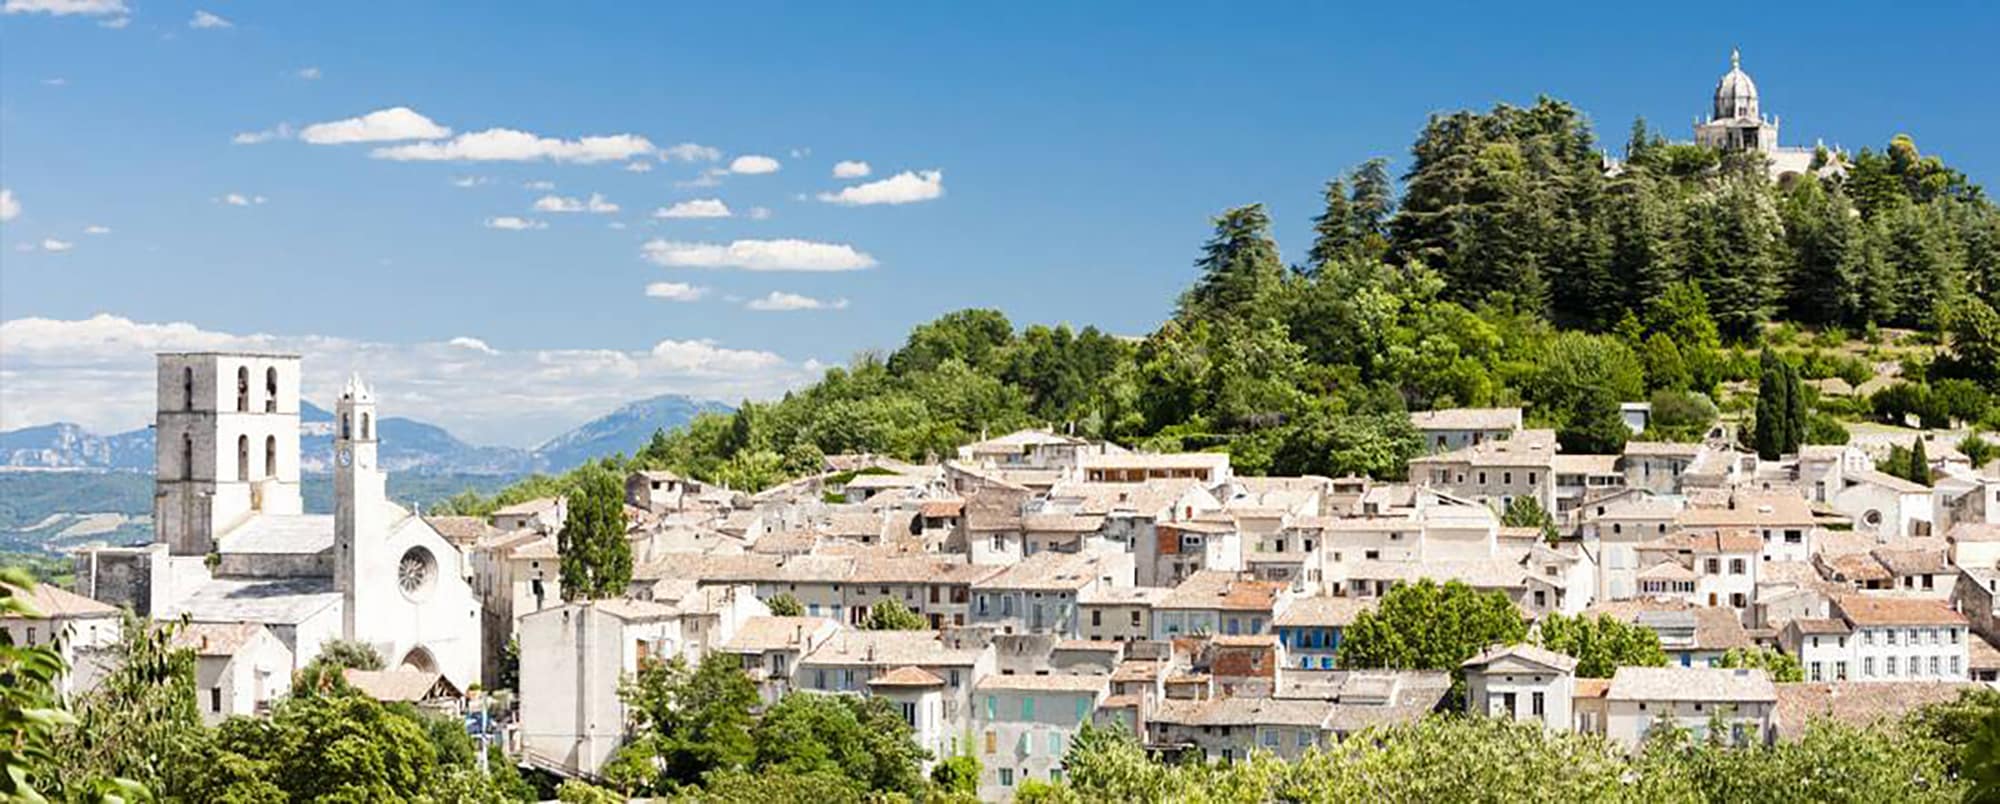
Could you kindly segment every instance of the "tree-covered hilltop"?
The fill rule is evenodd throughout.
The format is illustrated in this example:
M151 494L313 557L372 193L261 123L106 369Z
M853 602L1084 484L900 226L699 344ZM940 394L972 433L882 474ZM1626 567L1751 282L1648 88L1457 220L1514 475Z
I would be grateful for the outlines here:
M1197 276L1167 321L1141 340L1066 325L1017 327L997 310L960 310L919 326L889 355L864 354L784 399L700 418L613 465L665 468L751 490L818 468L824 453L870 452L921 461L986 434L1035 424L1152 449L1227 449L1242 472L1398 475L1420 446L1405 412L1457 405L1526 405L1530 425L1554 427L1569 451L1616 452L1626 439L1617 403L1650 399L1661 414L1649 438L1691 440L1718 416L1750 407L1721 393L1727 383L1755 384L1765 373L1756 351L1780 353L1793 379L1866 382L1882 363L1898 365L1903 378L1880 411L1869 399L1821 399L1811 387L1784 401L1782 431L1811 444L1845 440L1841 419L1916 416L1932 426L1955 419L2000 426L1991 399L2000 379L2000 211L1966 178L1900 135L1881 151L1822 155L1814 173L1769 180L1761 156L1668 142L1637 121L1619 160L1606 159L1586 119L1571 105L1544 97L1533 105L1434 116L1421 131L1399 190L1378 158L1326 183L1311 246L1290 266L1282 259L1262 204L1223 211L1196 257ZM562 487L541 478L501 499ZM475 512L494 502L469 495L456 505Z

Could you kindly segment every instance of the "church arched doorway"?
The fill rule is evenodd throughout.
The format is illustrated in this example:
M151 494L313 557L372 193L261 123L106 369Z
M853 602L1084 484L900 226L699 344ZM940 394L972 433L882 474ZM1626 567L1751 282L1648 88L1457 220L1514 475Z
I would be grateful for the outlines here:
M415 647L408 652L399 663L398 669L425 672L437 672L437 667L434 657L425 647Z

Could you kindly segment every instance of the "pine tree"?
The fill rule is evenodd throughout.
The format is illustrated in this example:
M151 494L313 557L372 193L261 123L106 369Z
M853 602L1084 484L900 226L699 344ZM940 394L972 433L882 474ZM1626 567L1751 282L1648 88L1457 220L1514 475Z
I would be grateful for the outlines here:
M1313 219L1314 240L1303 269L1306 274L1316 276L1324 265L1349 255L1354 244L1352 225L1354 213L1344 181L1338 178L1327 181L1323 193L1324 210Z
M1349 206L1351 223L1350 230L1373 257L1379 257L1382 249L1386 247L1389 221L1395 208L1393 183L1388 173L1386 159L1378 157L1365 161L1349 174L1352 193Z
M1932 475L1924 438L1919 434L1910 449L1908 468L1906 477L1912 481L1929 486L1932 482Z
M1754 420L1753 447L1764 460L1776 460L1785 453L1785 441L1788 428L1785 419L1790 409L1789 392L1784 363L1771 351L1765 349L1760 358L1760 375Z
M602 466L583 470L567 500L568 510L563 527L558 536L562 593L565 600L612 598L624 594L630 582L632 571L632 553L627 541L622 482L617 475Z
M1260 203L1229 210L1215 220L1215 233L1203 248L1203 256L1195 263L1202 274L1180 300L1180 316L1185 319L1222 320L1260 312L1261 302L1280 287L1285 277L1275 242L1271 239L1269 217Z

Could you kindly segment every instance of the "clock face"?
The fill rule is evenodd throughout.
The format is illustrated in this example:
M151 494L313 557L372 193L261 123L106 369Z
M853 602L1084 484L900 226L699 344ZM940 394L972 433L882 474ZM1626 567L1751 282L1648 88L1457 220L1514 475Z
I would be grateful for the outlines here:
M340 465L345 466L352 465L353 457L351 450L344 448L338 451L337 458Z

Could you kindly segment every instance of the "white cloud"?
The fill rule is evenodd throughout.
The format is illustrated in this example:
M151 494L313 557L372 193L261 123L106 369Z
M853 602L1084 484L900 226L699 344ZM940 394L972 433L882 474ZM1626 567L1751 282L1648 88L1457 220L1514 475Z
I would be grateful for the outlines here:
M324 145L411 140L431 140L450 136L450 129L407 107L398 106L374 111L358 117L308 125L298 132L299 139L311 144Z
M90 225L85 227L83 231L87 234L100 236L110 234L112 230L108 227L100 225Z
M794 159L802 159L808 157L811 153L811 149L807 147L790 148L789 155Z
M836 178L848 179L865 177L871 174L872 170L870 165L864 161L847 160L838 162L833 166L832 175Z
M531 190L546 191L555 189L556 185L553 181L545 180L536 180L523 183L523 188Z
M52 253L59 253L71 250L74 246L73 242L59 240L54 238L45 238L40 243L41 250Z
M606 161L621 161L652 152L655 148L646 138L631 134L588 136L575 140L548 138L517 130L495 128L479 132L462 134L448 141L415 143L376 149L370 153L374 158L401 161L536 161L547 160L585 164Z
M465 176L461 177L456 177L451 180L452 185L459 188L470 188L485 185L490 181L487 177L479 176Z
M460 336L450 339L447 343L448 345L490 355L499 353L482 340L467 336Z
M231 140L233 144L246 145L260 144L280 139L288 139L294 135L294 131L288 123L281 123L274 127L260 131L242 132L234 135Z
M18 199L10 189L0 188L0 222L11 221L20 215L22 207Z
M639 161L635 160L626 164L624 168L627 172L642 173L653 171L653 163L645 161Z
M678 144L662 149L659 154L661 158L687 162L700 161L715 161L721 159L722 153L718 148L689 142Z
M580 200L572 197L549 195L536 200L533 205L534 211L561 213L576 213L587 212L595 214L608 214L618 212L620 208L617 204L610 202L601 194L594 193L587 199Z
M205 10L197 10L187 25L195 29L224 29L233 27L233 23L226 19Z
M41 13L57 16L79 15L88 16L101 16L124 15L128 12L122 0L4 0L4 14Z
M726 218L731 216L731 211L721 199L695 199L677 203L671 206L657 209L653 214L654 218L667 219Z
M861 270L877 265L874 258L847 245L792 239L758 240L737 240L727 244L682 242L654 239L641 246L647 260L666 267L733 268L757 272L780 271L827 272Z
M729 173L727 168L718 167L705 170L700 175L693 179L676 182L676 187L687 188L709 188L721 185L721 178Z
M781 165L775 158L761 155L745 155L734 158L729 165L730 172L738 174L755 175L774 173L781 169Z
M320 68L316 66L309 66L295 71L294 75L303 80L316 80L322 77L322 72Z
M691 302L699 300L708 294L709 289L687 283L669 282L652 282L645 287L645 296L677 302Z
M66 86L68 82L67 79L60 77L53 77L51 78L42 79L41 83L46 86L59 87Z
M764 220L769 219L772 215L772 210L766 207L760 206L753 206L748 213L748 217L754 220Z
M774 291L765 296L751 300L744 305L747 309L755 311L772 311L779 312L809 310L834 310L845 309L849 303L845 298L828 301L791 293Z
M489 218L484 221L484 227L495 229L519 231L541 229L545 229L548 225L541 221L514 216L500 216Z
M820 193L817 198L824 202L847 205L904 204L932 200L943 196L942 173L937 169L915 172L906 171L886 179L848 187L836 193Z
M768 351L729 348L709 340L664 340L638 349L478 349L466 338L415 343L382 343L319 335L236 334L202 329L188 323L144 323L109 315L77 320L23 318L0 323L0 377L0 429L71 420L101 434L129 430L151 423L157 385L154 353L165 351L279 351L303 355L302 390L308 399L328 408L350 372L360 372L377 390L383 416L411 416L435 423L474 443L529 446L636 399L664 393L681 393L712 399L770 398L810 380L822 368L815 362L795 363Z
M241 207L245 207L264 204L267 199L260 195L248 195L231 191L217 200L228 205Z
M607 228L615 230L623 230L627 228L627 226L624 222L615 220L609 222L606 224Z

